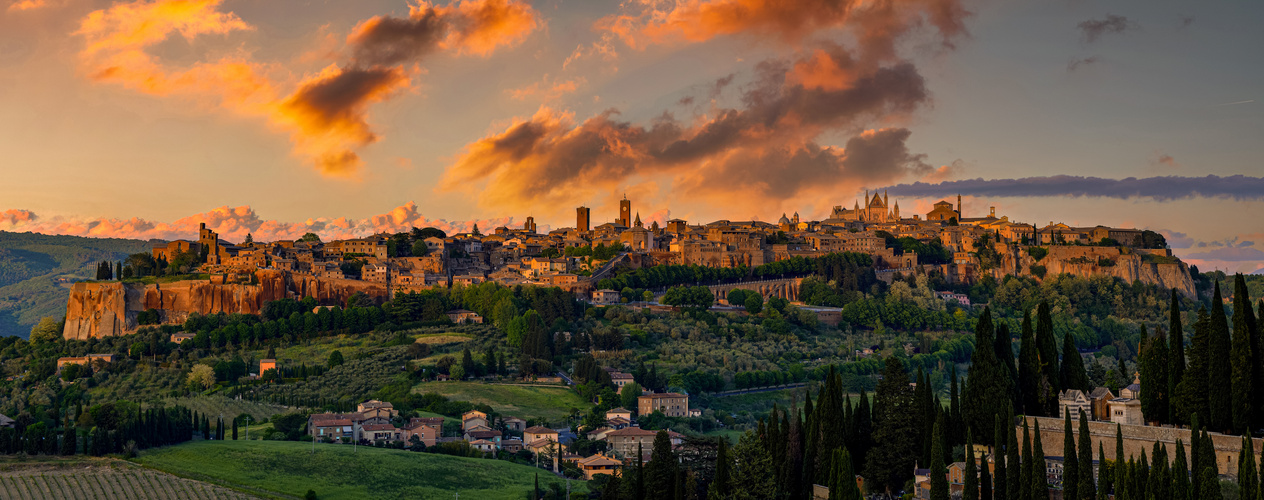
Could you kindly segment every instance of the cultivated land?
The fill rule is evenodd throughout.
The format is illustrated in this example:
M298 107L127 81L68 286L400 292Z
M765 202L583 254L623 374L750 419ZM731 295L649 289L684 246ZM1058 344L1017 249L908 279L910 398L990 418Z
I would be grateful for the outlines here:
M314 490L322 500L353 499L448 498L458 493L467 498L517 500L533 487L537 471L541 488L547 488L550 483L565 482L546 471L509 462L394 450L317 443L314 454L312 444L279 441L198 441L144 452L135 460L147 466L177 475L278 497L301 496L309 489ZM572 491L587 491L584 481L571 481Z
M538 385L522 385L450 381L448 382L425 382L415 385L412 392L424 394L433 392L457 401L468 401L475 404L487 404L499 413L526 419L537 417L545 418L551 422L560 422L570 415L570 409L575 408L586 412L592 405L564 386L551 387Z
M234 500L259 498L241 492L145 468L126 462L110 459L79 459L66 460L6 461L0 463L0 498L20 500L66 499L101 500L124 498L158 500L195 499Z

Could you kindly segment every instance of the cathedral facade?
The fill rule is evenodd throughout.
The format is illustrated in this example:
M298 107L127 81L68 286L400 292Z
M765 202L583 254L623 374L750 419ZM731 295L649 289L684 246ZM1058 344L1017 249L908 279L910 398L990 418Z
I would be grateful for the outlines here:
M894 203L894 208L889 208L887 193L880 195L875 192L871 198L866 190L866 202L863 206L856 201L853 209L844 209L841 205L833 207L830 218L827 222L853 222L880 223L895 222L900 219L898 201Z

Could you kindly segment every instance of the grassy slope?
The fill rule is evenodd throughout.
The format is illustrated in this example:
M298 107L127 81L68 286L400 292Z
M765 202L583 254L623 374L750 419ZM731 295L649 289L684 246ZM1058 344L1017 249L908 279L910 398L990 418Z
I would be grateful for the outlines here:
M487 404L501 414L525 418L543 417L552 422L560 421L567 417L569 409L573 407L585 411L592 405L567 388L561 386L553 387L502 385L477 382L424 382L414 387L413 391L419 393L435 392L455 400Z
M75 498L128 498L162 500L167 499L245 499L258 498L253 495L149 469L121 460L111 458L31 456L21 460L11 457L0 457L0 498L28 500Z
M312 444L280 441L197 441L176 446L147 451L138 456L137 461L147 466L178 475L223 484L299 496L311 488L323 499L451 498L456 491L468 498L517 500L533 486L537 468L500 461L360 447L355 452L349 445L317 445L312 455ZM540 486L561 480L547 472L539 471ZM584 491L584 483L573 481L572 491Z

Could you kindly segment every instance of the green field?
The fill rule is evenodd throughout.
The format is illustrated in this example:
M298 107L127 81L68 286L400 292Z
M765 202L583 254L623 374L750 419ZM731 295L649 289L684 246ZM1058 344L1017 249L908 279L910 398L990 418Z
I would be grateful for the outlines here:
M412 392L419 393L437 393L458 401L468 401L475 404L486 404L501 414L525 419L536 418L544 418L552 422L560 422L569 416L569 409L575 408L586 412L592 404L579 397L574 391L562 386L551 387L485 383L481 382L449 381L447 382L424 382L415 386Z
M98 499L113 499L117 498L162 500L191 499L245 499L258 498L237 491L156 471L118 460L72 458L64 459L2 462L0 466L0 498L25 500Z
M244 413L251 415L253 421L258 421L280 413L285 413L293 410L282 406L228 398L220 395L194 397L168 398L165 404L172 405L179 405L202 414L215 415L222 415L227 420L238 416Z
M198 441L144 452L135 460L146 466L180 476L273 496L301 496L310 488L323 500L343 499L452 498L457 492L464 498L519 500L531 489L538 471L541 488L562 480L545 471L509 462L364 447L353 448L345 445L316 444L314 454L310 443L275 441ZM572 491L587 491L583 481L571 481Z

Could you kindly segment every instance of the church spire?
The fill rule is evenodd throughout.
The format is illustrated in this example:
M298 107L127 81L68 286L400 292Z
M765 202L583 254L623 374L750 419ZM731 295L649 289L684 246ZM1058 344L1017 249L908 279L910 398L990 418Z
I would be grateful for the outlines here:
M635 218L635 222L634 223L635 227L643 227L642 221L641 220L639 216L639 211L638 211Z

